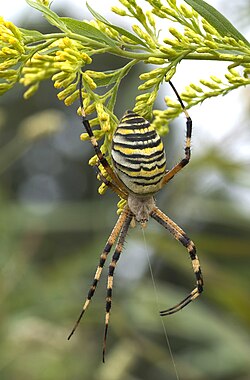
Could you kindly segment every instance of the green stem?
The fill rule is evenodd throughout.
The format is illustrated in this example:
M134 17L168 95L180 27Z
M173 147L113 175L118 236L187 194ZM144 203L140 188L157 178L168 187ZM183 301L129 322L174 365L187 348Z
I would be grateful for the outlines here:
M35 43L40 43L44 41L44 40L55 39L55 40L66 37L68 35L65 33L52 33L50 34L45 34L41 37L33 37L32 35L28 41L28 37L26 37L27 41L27 45Z
M104 48L108 46L104 43L102 43L84 36L81 36L77 34L67 32L69 33L58 33L44 34L42 38L36 37L37 38L32 37L28 43L29 44L33 43L37 43L41 42L45 40L51 39L55 40L67 37L77 40L94 48L94 47L103 48Z
M167 56L163 53L158 50L154 50L152 49L148 52L140 52L144 49L140 46L133 47L133 49L138 49L139 52L133 51L123 50L117 42L117 48L107 46L106 44L74 33L51 33L53 34L44 35L43 38L32 38L29 43L39 42L50 39L54 41L55 40L67 36L78 41L83 43L84 45L88 44L91 49L91 54L99 54L103 52L107 52L113 55L130 59L140 61L146 60L151 57L168 59L172 61L174 57L172 56ZM182 59L200 60L217 61L221 61L245 63L250 63L250 58L249 54L242 59L239 57L242 51L236 52L234 56L232 53L231 57L221 57L207 53L197 53L193 52L193 49L190 49L188 54L184 51L185 55ZM42 45L38 45L36 50L40 50ZM46 44L50 44L52 42L47 42L42 48L46 47ZM178 56L182 55L183 51L178 55ZM243 50L247 53L249 53L249 49L248 51ZM228 46L223 46L228 49ZM93 49L98 48L97 51Z
M186 53L187 51L183 51L178 54L178 56L184 55L183 59L200 60L223 61L227 61L232 62L232 61L245 63L249 63L250 61L250 56L242 58L237 55L232 55L229 57L219 57L219 53L218 55L212 55L208 53L194 53L192 48L192 50L190 50ZM174 56L166 56L166 54L157 51L152 54L152 52L150 53L137 53L120 50L118 51L114 51L114 49L110 49L110 53L112 54L121 56L125 58L128 58L140 60L146 60L151 57L173 60Z
M133 60L131 61L121 69L120 74L116 82L116 83L111 90L111 92L112 94L108 104L109 106L108 108L112 111L113 111L117 95L117 92L119 88L121 80L125 77L133 66L137 63L138 63L138 60Z

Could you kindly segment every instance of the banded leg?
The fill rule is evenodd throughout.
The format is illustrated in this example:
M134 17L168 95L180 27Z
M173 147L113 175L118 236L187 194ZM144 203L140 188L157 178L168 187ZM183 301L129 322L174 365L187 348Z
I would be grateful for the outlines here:
M106 306L105 325L104 335L103 346L103 364L105 361L106 344L108 328L110 316L111 305L112 301L112 297L113 281L114 271L121 254L125 240L133 215L130 211L126 218L122 227L115 251L113 255L112 260L109 266L108 278L107 287Z
M68 337L68 341L74 333L79 324L80 321L83 315L88 307L91 300L94 294L99 280L101 276L102 271L108 255L119 234L121 230L123 225L127 219L128 213L128 208L125 208L123 212L118 219L108 239L103 252L100 257L99 265L98 266L95 274L94 279L90 288L84 304L81 312L71 332Z
M179 241L187 250L191 259L193 269L196 279L196 286L190 294L183 300L175 306L160 312L160 315L163 316L175 313L184 307L199 296L203 290L203 280L199 261L194 243L193 243L182 229L161 211L155 207L151 213L151 217L153 218L165 228L173 235L175 239Z
M90 126L90 124L86 117L85 112L83 107L82 88L82 74L80 74L79 87L79 94L81 110L82 119L82 123L86 130L90 138L90 141L98 158L100 163L106 171L114 183L113 190L115 191L116 187L120 188L123 193L127 193L126 189L123 183L117 176L110 166L100 149L97 141Z
M180 103L184 113L186 117L186 135L185 150L184 148L185 153L185 157L176 165L165 174L162 180L161 187L162 187L170 180L185 166L189 163L191 155L191 148L190 150L191 145L192 125L192 121L177 91L171 81L169 81L169 83L174 91L177 98Z
M127 199L128 197L128 193L121 189L114 183L108 180L101 172L98 166L96 165L95 167L97 172L97 176L99 176L100 180L114 192L118 195L123 199Z

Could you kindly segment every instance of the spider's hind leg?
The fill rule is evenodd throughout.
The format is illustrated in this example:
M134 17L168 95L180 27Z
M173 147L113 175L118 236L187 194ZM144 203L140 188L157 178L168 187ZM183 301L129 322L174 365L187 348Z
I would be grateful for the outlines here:
M199 261L194 243L193 243L182 229L161 211L156 207L151 213L151 217L153 218L165 228L173 235L175 239L179 241L187 250L191 259L192 265L196 280L196 286L185 299L173 307L162 311L160 313L161 316L164 316L172 314L178 311L183 308L198 297L202 293L203 289L203 279L202 275Z

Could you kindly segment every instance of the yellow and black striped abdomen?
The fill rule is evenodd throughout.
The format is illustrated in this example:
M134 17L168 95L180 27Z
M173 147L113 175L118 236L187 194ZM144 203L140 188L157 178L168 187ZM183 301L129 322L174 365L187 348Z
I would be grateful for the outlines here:
M139 195L150 194L157 192L160 188L160 184L165 172L166 166L166 158L163 144L161 138L147 120L132 111L126 111L119 124L113 136L112 153L112 157L115 170L118 176L128 189L132 192Z

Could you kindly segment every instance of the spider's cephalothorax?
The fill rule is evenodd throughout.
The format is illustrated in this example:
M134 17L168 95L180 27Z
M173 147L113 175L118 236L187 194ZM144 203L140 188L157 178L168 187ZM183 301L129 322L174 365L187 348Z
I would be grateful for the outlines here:
M82 121L101 165L106 171L111 180L107 180L100 172L100 177L103 182L127 202L112 231L102 252L96 272L91 286L79 317L68 339L71 337L78 325L94 294L104 266L107 256L116 242L115 250L109 267L107 287L105 327L103 349L103 361L105 356L107 332L109 323L112 295L114 270L119 259L131 221L134 219L144 227L151 216L166 229L188 250L196 280L196 286L185 299L175 306L159 313L162 317L176 312L198 297L203 289L203 281L199 262L194 244L180 227L161 211L156 206L153 196L190 161L190 147L192 128L192 122L181 99L172 83L169 82L179 101L186 117L186 133L185 156L180 162L171 169L166 172L166 158L162 141L158 134L149 122L142 117L132 111L126 111L114 133L111 152L113 167L109 165L99 147L89 123L85 116L82 100L82 90L80 81L80 99L82 111Z

